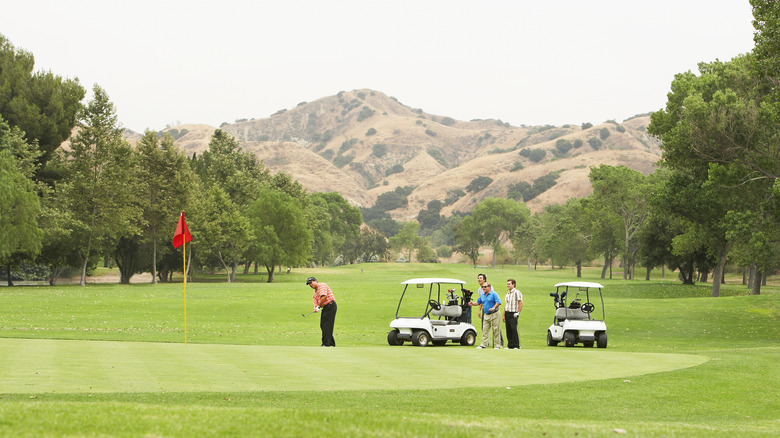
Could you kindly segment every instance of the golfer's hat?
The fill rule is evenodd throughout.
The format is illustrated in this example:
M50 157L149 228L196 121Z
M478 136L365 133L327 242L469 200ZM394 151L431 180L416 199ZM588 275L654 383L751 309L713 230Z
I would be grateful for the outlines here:
M315 282L317 281L315 277L308 277L306 283L306 285L308 285L313 282Z

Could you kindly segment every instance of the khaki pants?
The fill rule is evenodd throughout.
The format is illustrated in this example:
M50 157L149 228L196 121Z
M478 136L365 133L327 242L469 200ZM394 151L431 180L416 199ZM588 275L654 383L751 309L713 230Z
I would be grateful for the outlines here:
M483 314L482 331L482 342L480 346L485 348L489 348L490 335L489 333L492 329L493 341L493 347L501 347L500 326L501 319L499 311L492 314Z

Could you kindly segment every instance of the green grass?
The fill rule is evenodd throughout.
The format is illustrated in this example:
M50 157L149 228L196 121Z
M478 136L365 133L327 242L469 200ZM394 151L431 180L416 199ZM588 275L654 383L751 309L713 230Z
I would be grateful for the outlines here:
M258 275L240 276L236 283L223 283L224 276L204 277L187 285L187 342L185 347L182 284L107 285L0 288L0 436L611 436L626 430L626 436L776 436L780 431L778 381L780 377L780 309L777 286L764 287L760 296L748 296L744 285L725 284L720 298L710 298L710 284L685 286L657 278L647 281L600 280L598 269L585 270L584 280L604 283L609 341L607 350L545 346L545 334L553 316L552 284L576 279L571 269L528 271L524 266L477 269L465 265L367 264L278 274L275 284L259 283ZM463 279L475 290L477 272L484 272L502 296L506 277L516 278L525 299L519 326L523 351L481 350L457 346L419 348L387 346L386 336L402 287L399 282L412 277L447 277ZM338 349L319 349L319 316L300 317L311 310L311 291L304 279L312 274L333 287L339 306L335 333Z

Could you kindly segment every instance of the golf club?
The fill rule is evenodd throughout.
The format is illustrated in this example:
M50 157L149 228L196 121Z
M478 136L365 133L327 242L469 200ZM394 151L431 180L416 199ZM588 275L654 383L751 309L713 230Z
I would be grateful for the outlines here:
M311 312L310 312L307 314L301 313L301 316L304 317L305 317L312 314L312 313L316 313L313 311Z

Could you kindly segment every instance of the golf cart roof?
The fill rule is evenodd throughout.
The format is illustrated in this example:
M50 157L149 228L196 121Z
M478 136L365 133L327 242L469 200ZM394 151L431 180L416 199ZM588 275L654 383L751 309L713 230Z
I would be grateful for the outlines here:
M410 279L403 282L401 284L409 285L410 284L436 284L440 283L451 284L467 284L464 281L455 279L445 278L416 278L414 279Z
M566 287L587 288L597 288L601 289L605 287L600 284L589 282L564 282L554 285L555 288L562 287Z

